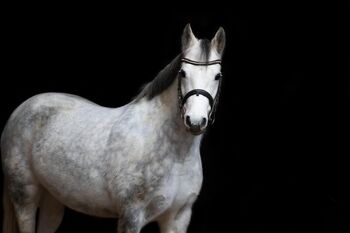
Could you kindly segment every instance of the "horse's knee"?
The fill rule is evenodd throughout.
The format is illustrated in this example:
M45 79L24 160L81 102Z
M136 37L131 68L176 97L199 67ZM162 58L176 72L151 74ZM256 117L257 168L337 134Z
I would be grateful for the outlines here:
M16 178L16 179L9 180L7 189L12 202L15 204L22 205L33 203L37 204L40 198L41 193L41 189L38 185L31 183L27 183L23 182Z

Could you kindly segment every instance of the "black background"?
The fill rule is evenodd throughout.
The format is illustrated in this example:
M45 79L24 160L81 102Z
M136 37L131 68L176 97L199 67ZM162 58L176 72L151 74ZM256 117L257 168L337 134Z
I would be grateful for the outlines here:
M350 96L348 35L349 27L349 5L339 6L286 2L282 4L254 3L234 3L230 6L214 3L192 10L164 5L161 9L135 4L131 7L115 5L18 5L4 10L6 14L2 23L2 43L1 108L0 128L2 129L12 111L22 102L31 96L43 92L65 92L79 95L104 106L115 107L125 104L138 93L142 84L149 81L180 52L180 39L183 28L189 21L196 36L212 38L219 26L223 26L227 35L227 45L223 67L224 80L222 94L215 125L209 130L202 144L204 179L202 191L195 205L189 232L291 232L349 232L350 203L349 180L349 112ZM115 220L90 217L68 210L58 232L113 232L116 225ZM146 227L143 232L157 232L155 225Z

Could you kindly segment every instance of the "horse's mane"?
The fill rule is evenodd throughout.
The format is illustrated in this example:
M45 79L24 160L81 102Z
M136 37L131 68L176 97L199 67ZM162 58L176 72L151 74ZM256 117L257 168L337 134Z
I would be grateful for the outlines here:
M165 68L161 70L153 80L145 85L141 92L137 95L135 99L136 101L144 97L145 97L150 100L151 99L161 93L171 85L177 76L179 69L180 69L181 61L182 54L180 54L174 58Z
M144 97L145 97L149 100L158 95L168 88L173 82L177 76L181 65L181 59L184 54L181 53L173 59L165 68L161 70L153 80L145 85L141 92L136 96L135 100L137 101ZM208 61L210 50L210 41L207 39L200 39L201 57L201 61Z

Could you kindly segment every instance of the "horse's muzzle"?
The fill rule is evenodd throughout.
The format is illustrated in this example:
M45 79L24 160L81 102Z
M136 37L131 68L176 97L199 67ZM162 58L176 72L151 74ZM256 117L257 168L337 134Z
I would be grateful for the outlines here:
M189 116L186 116L185 124L187 129L194 135L198 135L202 134L205 130L207 126L207 119L203 117L201 121L199 122L193 123L190 118Z

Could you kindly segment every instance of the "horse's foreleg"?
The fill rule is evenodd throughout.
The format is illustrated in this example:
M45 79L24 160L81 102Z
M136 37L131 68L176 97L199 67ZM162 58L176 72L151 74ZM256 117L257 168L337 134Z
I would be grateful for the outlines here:
M35 223L36 217L37 203L39 192L38 186L32 185L26 185L20 186L17 184L13 184L10 191L17 220L18 228L20 233L35 233Z
M171 213L164 218L163 218L159 221L159 225L161 230L161 233L186 233L191 217L192 211L191 206L186 205L182 208L176 213Z
M16 214L19 231L21 233L34 233L35 231L35 220L37 207L36 204L32 203L24 205L19 205L15 204L14 206Z
M128 220L123 219L119 219L118 224L118 229L117 233L139 233L141 229L141 226L138 224L133 223Z
M63 218L64 212L64 206L53 197L52 196L52 195L47 192L45 192L42 196L39 206L39 215L38 228L37 233L52 233L56 232L57 228L58 228Z
M143 225L143 215L141 211L134 211L126 214L125 214L119 218L118 223L118 228L117 233L138 233L140 232Z

